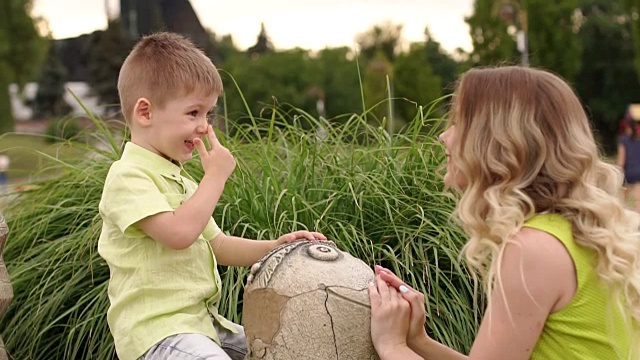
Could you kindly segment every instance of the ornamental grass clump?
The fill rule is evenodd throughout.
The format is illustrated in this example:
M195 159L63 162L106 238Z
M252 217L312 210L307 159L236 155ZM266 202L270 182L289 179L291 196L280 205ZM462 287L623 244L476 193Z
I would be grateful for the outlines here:
M438 340L461 351L470 349L478 323L480 307L474 306L473 283L464 265L457 259L465 237L450 218L455 199L444 190L440 172L445 156L436 134L442 129L440 120L429 120L423 109L401 133L390 135L380 126L370 125L362 116L350 115L331 122L315 118L297 108L286 109L272 109L270 119L250 118L249 123L237 127L227 124L226 134L218 133L219 140L233 152L238 164L228 181L213 216L224 231L234 235L260 239L272 239L283 233L300 229L319 230L340 247L370 265L380 264L391 269L426 295L428 332ZM83 155L72 161L54 161L58 176L33 182L13 199L5 214L11 231L4 255L16 295L6 315L0 321L0 329L11 357L17 359L116 359L113 343L106 320L108 268L96 251L101 227L98 206L104 179L111 163L119 157L126 136L95 119L98 129L89 145L69 142L69 146L82 147ZM221 268L223 291L219 312L233 321L241 323L242 293L248 268ZM202 178L202 170L197 157L185 166L196 179Z

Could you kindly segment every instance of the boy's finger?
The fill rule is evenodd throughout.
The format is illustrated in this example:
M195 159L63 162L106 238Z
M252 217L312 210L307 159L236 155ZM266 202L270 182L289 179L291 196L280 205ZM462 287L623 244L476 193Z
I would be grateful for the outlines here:
M208 125L207 134L208 135L208 139L212 148L215 146L219 146L220 144L213 130L211 125Z
M208 153L207 152L207 151L203 141L199 138L195 138L193 141L194 145L195 146L197 151L201 157L201 158Z

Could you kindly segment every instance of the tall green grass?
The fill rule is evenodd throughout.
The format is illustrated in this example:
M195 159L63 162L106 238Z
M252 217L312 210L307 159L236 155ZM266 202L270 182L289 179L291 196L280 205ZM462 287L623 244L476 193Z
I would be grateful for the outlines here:
M219 138L235 155L238 165L227 184L213 216L224 231L234 235L260 239L271 239L292 230L311 229L323 232L341 248L371 265L381 264L393 270L413 286L425 293L427 300L428 330L436 339L461 351L469 350L477 327L477 309L473 304L473 286L465 268L457 259L465 236L449 221L455 200L444 192L439 170L444 159L442 148L436 140L440 120L427 120L427 111L420 111L410 126L391 137L382 127L372 126L359 115L346 116L336 123L319 120L295 108L275 109L270 120L251 118L251 124L232 129L232 138L219 133ZM15 359L115 359L115 351L106 321L108 268L96 251L101 224L98 207L103 181L111 163L118 158L123 145L111 129L102 127L96 137L101 144L83 147L87 155L76 162L57 162L61 176L36 183L36 187L19 194L6 213L11 233L4 253L15 292L14 299L0 326L10 356ZM219 312L240 323L243 286L248 268L222 268L223 294ZM196 158L185 166L198 179L203 174ZM323 132L302 130L310 125Z

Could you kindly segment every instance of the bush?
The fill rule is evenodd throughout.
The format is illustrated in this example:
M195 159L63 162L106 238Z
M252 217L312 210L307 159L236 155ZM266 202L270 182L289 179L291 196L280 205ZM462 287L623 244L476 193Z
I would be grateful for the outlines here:
M438 120L428 121L420 114L409 127L391 138L382 128L370 126L360 117L354 116L339 124L320 123L301 111L289 111L286 115L279 113L265 129L250 124L235 130L233 139L219 134L219 140L233 151L238 164L213 215L223 230L234 235L262 239L272 239L283 233L304 228L322 231L341 248L371 265L379 263L393 270L427 296L428 331L436 339L461 351L469 351L480 317L473 301L473 286L465 268L457 260L465 236L449 220L454 204L452 197L443 193L441 177L437 175L445 155L435 138ZM102 185L109 166L118 157L122 147L109 132L105 132L106 144L87 149L88 155L76 163L59 163L65 173L60 177L36 183L36 187L19 195L6 215L11 232L5 255L16 296L0 325L9 353L17 359L116 359L106 320L108 267L97 253L97 242L101 227L98 208ZM223 290L220 313L237 322L241 322L242 292L248 268L222 268ZM323 135L296 126L300 119L324 127ZM196 158L185 167L197 180L203 175ZM366 145L355 139L367 139Z
M81 131L81 127L76 119L55 119L50 121L45 133L47 137L47 141L51 143L58 141L62 141L71 140L75 138L79 135Z

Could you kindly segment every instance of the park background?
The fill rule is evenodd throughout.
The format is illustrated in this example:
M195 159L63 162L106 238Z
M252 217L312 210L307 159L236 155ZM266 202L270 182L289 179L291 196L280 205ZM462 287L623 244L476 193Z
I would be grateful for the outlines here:
M465 352L470 348L484 306L458 253L466 238L450 217L456 196L443 191L441 175L444 153L435 138L441 129L457 76L471 67L514 64L547 68L566 78L581 97L604 155L613 157L620 121L630 105L640 101L640 0L460 0L444 2L433 0L288 2L237 1L234 9L212 2L179 0L95 1L0 0L0 153L11 159L0 203L11 232L3 253L16 296L0 321L0 331L11 359L111 359L116 357L106 323L108 269L95 250L101 224L96 210L107 169L120 153L127 134L119 113L116 83L120 65L140 35L160 30L179 32L191 38L220 68L226 87L214 123L224 144L231 149L239 162L213 215L226 233L265 240L295 229L321 230L341 247L371 265L380 263L392 269L427 295L428 333L444 343ZM241 322L242 288L248 269L222 268L224 292L220 313ZM198 179L203 173L196 159L186 166Z

